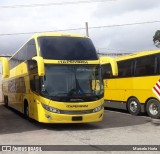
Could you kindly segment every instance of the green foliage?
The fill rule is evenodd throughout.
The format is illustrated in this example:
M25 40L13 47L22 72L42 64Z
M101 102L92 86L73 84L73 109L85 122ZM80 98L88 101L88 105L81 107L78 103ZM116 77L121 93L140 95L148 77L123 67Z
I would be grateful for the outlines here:
M153 37L153 43L154 41L155 46L159 48L160 46L160 29L159 31L158 29Z
M158 41L160 42L160 30L157 30L154 36L153 37L154 44L157 40Z

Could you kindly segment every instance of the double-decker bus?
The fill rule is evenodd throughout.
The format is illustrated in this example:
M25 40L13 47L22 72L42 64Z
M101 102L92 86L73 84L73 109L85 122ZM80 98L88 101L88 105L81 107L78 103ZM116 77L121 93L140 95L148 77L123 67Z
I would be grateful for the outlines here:
M101 74L101 69L100 60L97 55L95 48L91 40L87 37L79 35L73 34L45 33L40 33L32 36L9 60L9 68L6 58L1 58L3 65L3 92L5 105L13 108L28 117L44 123L76 123L97 122L103 119L104 106L103 108L104 98L103 100L104 95L103 82ZM117 69L113 61L108 59L115 70Z
M116 61L118 66L118 76L116 77L113 76L110 64L106 62L103 63L103 68L104 90L104 99L105 101L104 106L107 107L120 109L124 109L128 110L131 114L136 115L140 114L142 112L147 112L150 117L155 118L160 118L160 50L155 50L153 51L145 51L137 53L119 57L115 58Z

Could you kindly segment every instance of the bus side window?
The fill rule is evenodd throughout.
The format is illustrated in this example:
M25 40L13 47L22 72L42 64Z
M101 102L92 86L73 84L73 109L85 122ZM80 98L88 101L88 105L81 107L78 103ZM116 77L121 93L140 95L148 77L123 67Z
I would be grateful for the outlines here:
M21 63L27 60L32 60L32 56L33 57L37 55L35 42L33 38L32 40L31 40L20 49L10 60L10 69L14 68L15 67Z
M118 77L131 77L132 75L132 60L127 60L125 61L119 61L118 64L118 71L119 69Z
M112 76L112 72L111 65L109 64L105 64L103 65L102 66L102 73L103 79L111 78Z
M32 56L33 57L37 55L36 50L35 41L33 39L31 40L27 43L27 54L26 59L28 60L32 60Z
M28 67L28 71L31 73L32 72L36 72L34 71L38 72L37 63L35 60L28 60L27 63Z
M136 63L135 76L141 76L150 75L154 75L155 73L155 68L156 70L155 64L156 60L155 62L155 56L143 56L145 57L138 58L136 59Z
M30 87L32 91L35 91L34 80L34 76L32 75L30 75Z
M40 80L38 75L35 75L34 78L34 86L35 92L39 93L40 91Z
M26 92L26 88L25 84L24 77L20 77L22 78L19 78L20 82L20 91L21 93L25 93Z
M30 75L30 86L32 91L39 93L40 91L40 80L38 75Z
M156 68L156 73L159 74L160 74L160 56L159 53L156 57L156 65L157 63Z
M26 58L28 67L28 70L29 72L34 69L37 68L37 62L34 60L31 59L37 55L36 50L35 41L33 39L31 40L27 43L27 54Z

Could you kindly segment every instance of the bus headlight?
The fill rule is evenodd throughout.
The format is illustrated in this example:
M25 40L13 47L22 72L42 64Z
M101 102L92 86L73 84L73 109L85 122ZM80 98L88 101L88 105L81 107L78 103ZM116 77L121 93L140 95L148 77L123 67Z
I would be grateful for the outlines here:
M103 107L103 105L101 105L99 106L94 109L93 108L93 112L97 112L101 110Z
M41 103L43 108L51 112L55 113L59 113L61 112L57 109L42 103Z

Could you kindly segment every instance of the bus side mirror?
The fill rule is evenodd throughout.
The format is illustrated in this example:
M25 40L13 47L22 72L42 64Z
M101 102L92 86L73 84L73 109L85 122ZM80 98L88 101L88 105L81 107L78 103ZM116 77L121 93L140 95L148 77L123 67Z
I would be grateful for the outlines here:
M45 75L44 64L44 59L42 57L38 56L34 57L31 59L37 61L38 72L38 76L44 76Z
M1 57L0 56L0 60L2 63L2 70L3 78L8 78L9 76L9 63L7 58Z
M117 63L114 58L108 57L100 57L100 61L102 65L106 63L110 63L112 71L112 75L114 76L118 76L118 67Z

